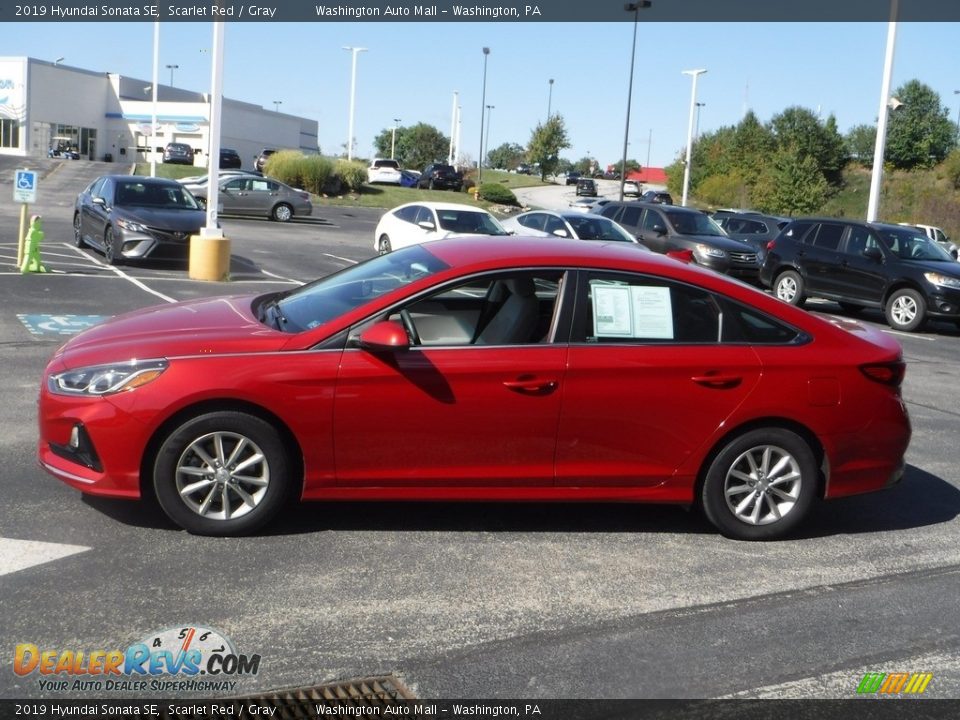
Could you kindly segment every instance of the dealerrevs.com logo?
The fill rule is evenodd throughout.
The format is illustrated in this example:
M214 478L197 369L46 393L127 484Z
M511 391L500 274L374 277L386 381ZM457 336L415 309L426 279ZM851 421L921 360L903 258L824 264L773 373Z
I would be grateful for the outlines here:
M101 691L201 692L233 691L240 677L257 675L262 656L237 653L230 639L213 629L196 626L187 626L167 629L150 635L122 650L108 650L42 649L33 643L20 643L15 648L13 670L19 676L36 676L39 689L50 692Z

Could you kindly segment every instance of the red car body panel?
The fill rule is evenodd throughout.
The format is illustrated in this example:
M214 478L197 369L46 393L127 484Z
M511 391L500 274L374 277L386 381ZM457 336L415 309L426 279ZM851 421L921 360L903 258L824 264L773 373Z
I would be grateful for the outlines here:
M153 449L172 420L201 407L243 407L282 427L303 464L303 499L564 500L640 500L690 504L710 456L727 435L754 424L778 424L804 432L822 457L827 498L881 489L898 478L911 432L899 389L866 378L861 365L899 361L901 348L890 336L855 323L828 322L746 286L697 267L615 244L510 237L432 242L424 248L451 266L311 330L290 334L271 329L255 318L252 297L219 298L148 309L113 319L72 338L51 360L44 377L67 369L132 359L167 358L170 366L158 379L133 391L97 398L56 395L44 384L40 390L38 459L46 470L85 493L136 498ZM359 348L311 350L320 342L406 298L463 275L503 268L598 268L649 273L702 287L779 318L811 336L807 343L790 345L583 345L560 343L510 347L426 348L383 353ZM75 424L82 422L102 462L102 470L83 467L57 454L51 445L65 445Z

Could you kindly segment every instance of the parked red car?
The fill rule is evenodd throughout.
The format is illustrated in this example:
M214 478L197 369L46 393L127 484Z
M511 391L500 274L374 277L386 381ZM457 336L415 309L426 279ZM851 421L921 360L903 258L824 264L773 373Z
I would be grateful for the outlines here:
M290 292L192 301L125 314L77 335L57 351L45 371L39 402L39 461L50 473L87 494L134 498L153 492L172 520L194 533L228 535L251 532L273 518L286 500L484 500L641 501L697 505L725 536L749 539L775 538L796 529L819 497L833 498L885 488L901 479L911 426L899 391L905 368L898 343L880 331L845 320L827 321L714 273L620 243L513 237L442 240L381 255Z

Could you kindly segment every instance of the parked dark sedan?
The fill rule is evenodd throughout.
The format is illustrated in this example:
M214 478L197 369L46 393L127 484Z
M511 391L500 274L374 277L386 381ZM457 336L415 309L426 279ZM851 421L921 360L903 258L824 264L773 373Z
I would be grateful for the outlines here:
M689 208L633 201L610 202L599 214L614 220L633 234L642 243L655 252L664 253L679 251L691 251L694 262L719 272L745 278L754 279L758 276L760 265L757 251L749 244L731 238L703 212Z
M219 167L222 169L240 169L242 166L242 161L236 150L225 148L221 148L219 152Z
M462 190L463 180L463 176L451 165L439 163L434 163L426 166L417 180L416 187L420 188L437 189L447 189L457 191Z
M117 264L123 261L150 258L186 257L191 236L197 234L206 221L206 216L191 193L175 180L137 176L110 175L99 177L80 193L76 200L73 221L76 247L88 245L102 252L108 264Z
M809 218L792 221L771 244L759 277L764 285L773 289L779 299L800 306L808 296L836 301L847 312L856 312L867 307L882 309L892 329L909 332L920 329L929 317L951 320L960 327L960 266L949 253L916 228L880 223L868 223L830 218Z
M168 143L165 147L162 158L163 163L168 164L185 164L192 165L194 162L194 151L191 146L185 143L177 143Z

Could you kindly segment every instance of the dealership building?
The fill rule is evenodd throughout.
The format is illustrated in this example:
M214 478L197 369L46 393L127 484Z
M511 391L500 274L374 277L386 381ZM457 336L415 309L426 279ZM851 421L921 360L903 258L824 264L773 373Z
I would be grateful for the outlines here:
M84 159L124 162L149 162L154 157L160 163L163 147L170 142L188 143L195 151L194 165L207 166L209 141L210 95L158 84L156 105L151 82L110 73L91 71L27 57L0 57L0 155L46 157L50 150L73 149ZM318 121L266 109L243 101L223 98L220 145L237 151L248 168L262 148L296 149L308 154L318 154ZM150 137L156 115L156 133Z

